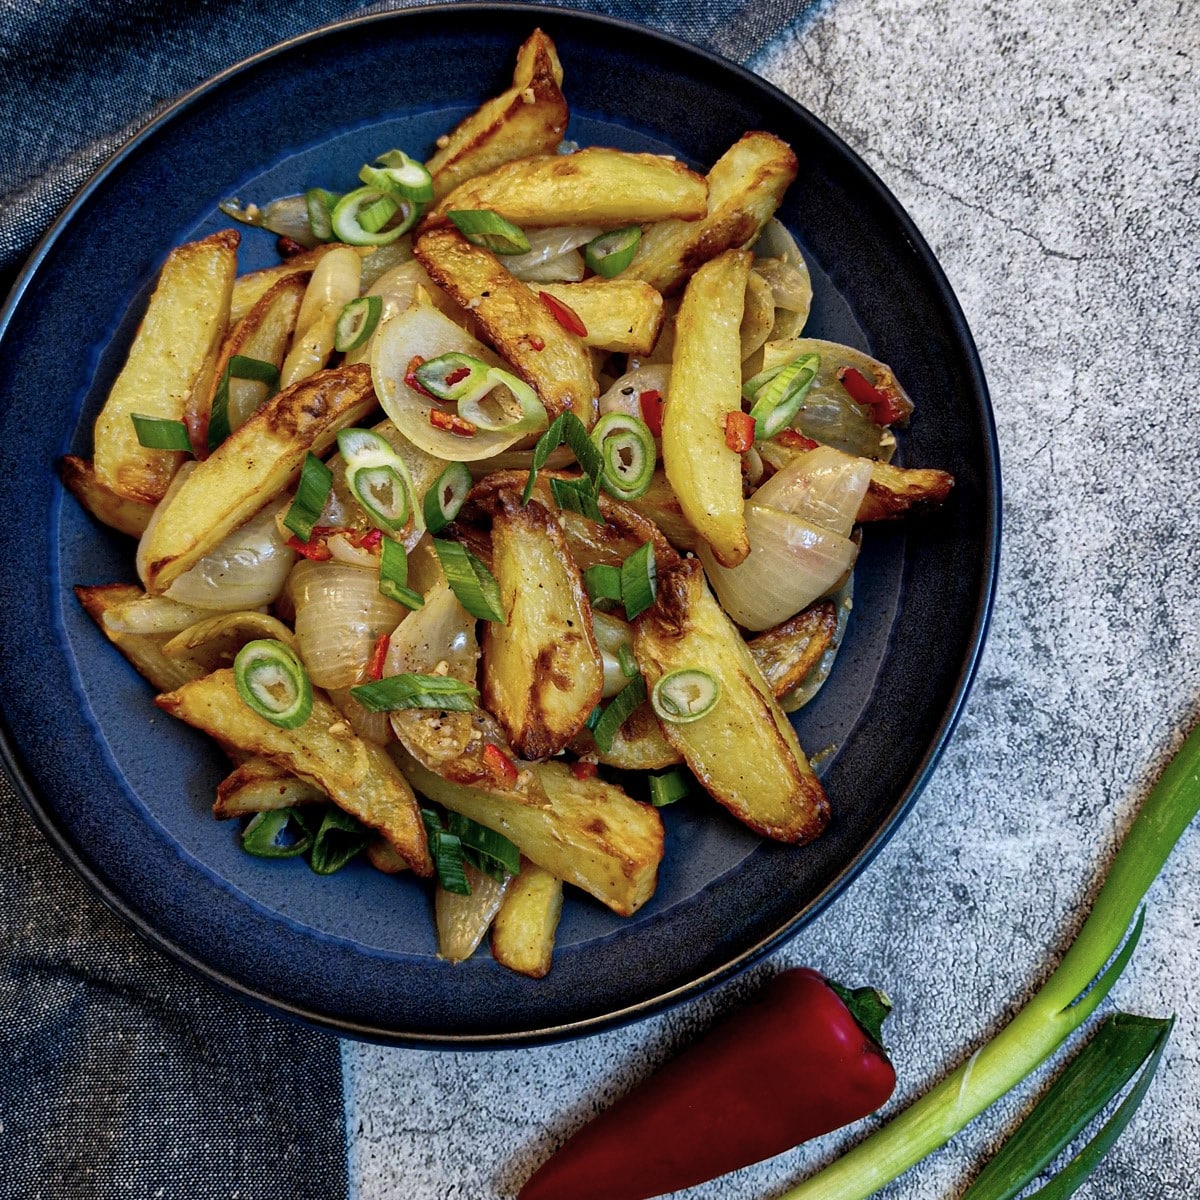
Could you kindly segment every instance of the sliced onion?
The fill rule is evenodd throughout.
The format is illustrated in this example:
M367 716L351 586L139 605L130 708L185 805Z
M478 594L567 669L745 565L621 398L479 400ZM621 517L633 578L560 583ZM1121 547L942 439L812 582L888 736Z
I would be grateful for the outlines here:
M224 214L242 223L264 229L281 236L285 236L306 248L313 248L318 244L309 219L306 194L301 194L274 199L261 208L253 203L243 205L235 198L220 202L218 206Z
M517 278L527 281L577 281L583 279L584 263L583 256L573 252L603 232L600 228L587 226L563 226L526 231L531 250L518 255L506 256L504 264L507 270ZM578 275L561 274L562 270L572 265L574 260L578 261Z
M450 892L438 885L435 895L435 912L438 935L438 955L452 963L468 959L481 942L500 906L512 876L505 875L503 880L497 880L468 863L464 863L464 872L470 886L470 894L465 896Z
M604 416L611 412L618 412L644 419L640 401L641 392L658 391L664 399L668 393L670 363L655 363L641 366L619 377L599 398L599 415Z
M872 467L870 460L850 456L825 445L801 454L760 487L751 497L754 503L797 515L817 526L845 537L849 536L870 480Z
M813 292L809 270L796 242L787 228L774 217L764 228L754 248L757 259L753 267L770 285L777 310L775 323L771 333L772 340L798 336L809 316Z
M364 740L385 746L393 742L393 735L387 711L374 712L367 709L353 697L350 689L329 689L330 699L350 725L355 734Z
M407 235L387 244L373 248L363 257L361 283L362 289L370 289L385 274L403 263L413 259L412 237Z
M227 611L256 608L274 602L282 590L296 557L276 521L277 510L272 504L225 537L217 546L171 584L164 595L179 602L205 608Z
M384 324L414 305L421 288L440 311L452 316L452 302L446 294L431 281L422 264L414 259L409 259L381 275L364 294L379 296L383 302L380 319L371 338L346 355L346 363L369 362L374 339Z
M697 549L710 581L724 609L734 621L748 630L759 632L784 621L835 587L854 563L858 548L852 540L812 524L800 517L751 502L745 506L747 532L751 548L748 558L736 568L725 568L716 563L705 543Z
M632 650L632 633L630 624L615 616L593 608L592 613L594 635L603 661L603 699L608 699L620 692L631 681L621 668L620 659L620 649L623 644Z
M102 623L107 632L115 634L162 635L178 634L209 616L209 610L192 605L187 605L159 596L143 595L105 610L102 617Z
M393 631L409 610L379 593L379 577L376 573L334 561L318 562L303 560L294 567L289 584L295 608L295 630L301 655L313 683L321 688L344 688L358 683L380 636Z

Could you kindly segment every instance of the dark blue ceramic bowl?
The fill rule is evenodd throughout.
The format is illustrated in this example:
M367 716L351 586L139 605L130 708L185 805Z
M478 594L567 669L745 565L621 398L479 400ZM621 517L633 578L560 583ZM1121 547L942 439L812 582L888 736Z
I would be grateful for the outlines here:
M980 366L959 307L925 242L874 174L814 117L752 74L666 37L600 18L542 8L458 6L363 18L292 41L239 66L186 97L104 166L37 250L4 313L0 391L0 561L0 707L5 762L46 836L113 908L163 950L253 1000L345 1034L389 1041L467 1046L570 1036L640 1016L725 978L801 927L853 880L913 803L953 728L978 657L991 603L998 547L998 466L994 431ZM582 143L671 151L704 169L747 129L769 129L795 146L803 167L781 210L812 264L816 298L810 331L860 345L893 365L919 405L903 443L903 461L949 469L958 480L949 505L931 520L868 530L849 637L832 681L797 721L807 748L837 747L824 772L835 821L818 844L800 849L763 844L702 798L666 810L667 848L656 897L632 919L621 920L579 893L568 896L551 975L538 983L500 969L485 952L454 968L436 959L429 888L355 864L331 878L315 877L301 862L257 860L239 851L235 827L214 822L208 809L227 764L206 738L156 712L147 687L78 609L71 586L134 579L132 543L93 522L58 484L54 464L66 452L90 455L91 425L120 366L161 261L170 247L225 225L215 203L228 195L260 201L315 185L340 188L383 146L427 153L435 137L509 82L515 48L536 24L553 36L565 67L572 137ZM241 269L273 262L273 238L247 231Z

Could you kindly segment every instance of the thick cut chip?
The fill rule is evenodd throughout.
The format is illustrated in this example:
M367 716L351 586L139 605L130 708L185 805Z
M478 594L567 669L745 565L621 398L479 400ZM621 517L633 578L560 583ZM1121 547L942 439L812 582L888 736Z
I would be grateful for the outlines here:
M221 820L327 801L327 796L318 787L297 777L289 771L262 757L253 757L236 767L218 786L216 799L213 805L213 816Z
M745 643L707 588L699 561L687 558L660 580L656 603L634 623L634 651L649 690L670 671L699 668L711 674L720 688L717 703L707 714L685 723L662 722L663 735L676 747L704 787L737 818L762 835L785 842L807 842L820 834L829 820L829 804L785 714L780 709Z
M139 548L139 567L148 591L158 595L223 539L293 484L309 451L319 456L331 445L340 429L360 422L377 405L369 367L359 364L316 374L277 394L227 439L204 462L198 463L166 504L161 505Z
M827 600L815 604L782 623L761 633L747 643L751 654L776 699L781 700L805 679L832 643L837 631L837 615L835 605Z
M297 728L285 729L258 715L241 700L231 670L221 669L155 699L161 709L214 737L221 745L264 757L326 793L339 807L385 837L417 874L431 876L433 868L416 800L409 785L383 749L352 734L347 723L323 694L314 692L312 716Z
M531 285L535 292L543 291L565 304L578 316L587 332L581 335L585 345L610 353L647 354L653 349L662 327L664 316L664 303L661 294L642 280L593 278L577 283L543 283Z
M936 509L944 502L954 485L954 477L947 472L930 468L907 468L880 462L872 463L871 477L857 516L858 521L874 521L899 519L910 514Z
M589 429L595 420L598 391L590 354L582 339L559 323L548 307L523 283L515 279L489 250L472 244L452 227L431 230L418 239L414 250L433 281L476 319L485 336L520 377L533 387L552 418L571 410Z
M557 877L533 863L525 861L518 876L511 880L492 924L491 948L494 959L505 967L534 978L543 978L550 969L555 933L562 909L562 883Z
M663 420L662 451L665 474L688 521L711 547L714 556L723 566L735 567L749 555L742 489L741 455L727 445L726 420L730 413L741 414L740 326L751 259L749 251L730 250L700 268L690 281L677 317L668 398Z
M226 230L174 249L168 257L124 365L94 426L94 466L98 483L121 497L153 504L161 500L184 457L181 452L150 449L141 445L132 415L181 421L193 391L206 389L213 374L218 349L228 321L239 237L236 231Z
M144 501L129 499L115 492L97 478L92 461L69 455L60 459L59 470L61 481L89 513L102 523L137 539L143 534L152 515L154 506Z
M599 700L603 687L603 668L592 628L591 611L579 569L569 552L565 538L550 512L535 500L521 506L514 493L502 493L492 532L493 570L498 584L505 623L488 622L483 639L483 700L486 708L498 718L514 747L526 758L543 759L559 752L578 733Z

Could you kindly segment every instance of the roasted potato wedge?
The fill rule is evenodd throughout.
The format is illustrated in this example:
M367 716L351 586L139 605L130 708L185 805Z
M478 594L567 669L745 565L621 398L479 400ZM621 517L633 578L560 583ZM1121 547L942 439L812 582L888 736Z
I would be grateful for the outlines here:
M637 707L613 737L611 748L605 752L597 746L591 732L585 728L572 740L571 749L575 754L619 770L644 771L660 770L682 762L682 755L664 736L659 722L648 702Z
M569 154L543 154L508 162L482 175L478 175L447 193L426 219L428 227L444 221L446 213L455 210L490 210L522 227L549 227L565 225L586 225L609 228L674 219L692 222L706 215L708 188L706 180L672 157L592 146Z
M878 462L873 464L867 491L862 500L857 517L858 521L875 521L899 519L908 515L936 509L944 502L954 485L954 477L945 471L926 468L906 468L886 463Z
M374 868L386 874L393 875L398 874L408 869L408 863L397 852L385 838L375 838L368 842L365 852L367 859Z
M701 539L685 515L679 500L664 471L660 468L655 471L648 490L641 496L626 503L655 525L677 551L694 553Z
M828 822L829 804L785 714L779 708L743 640L709 591L699 561L687 558L660 580L655 604L634 622L634 652L649 689L672 670L700 667L712 674L721 687L718 702L708 714L684 723L661 723L665 738L680 751L691 770L714 798L748 826L764 836L786 842L803 843L818 836Z
M531 765L545 796L540 802L521 791L489 790L449 782L423 767L400 749L396 759L415 790L442 805L505 835L519 847L522 854L558 878L581 888L620 915L632 915L653 893L663 849L663 826L657 811L628 797L621 789L596 777L577 780L565 765L556 761Z
M750 247L776 210L783 195L797 173L798 163L789 145L766 132L748 132L717 161L707 175L708 191L707 215L697 221L664 221L645 231L633 261L620 277L645 279L665 295L677 291L699 266L729 249Z
M414 249L431 278L476 319L484 334L519 376L532 386L552 417L570 410L590 429L595 420L598 388L588 350L580 338L564 328L526 285L514 278L490 251L472 244L453 228L440 228L421 235Z
M327 797L323 791L310 782L300 779L289 771L262 757L253 757L240 764L218 786L212 812L217 819L229 819L259 813L326 801Z
M209 670L231 665L237 654L247 642L258 639L272 639L281 641L294 650L296 642L293 632L279 619L264 612L251 610L222 613L207 617L170 638L162 647L163 653L169 658L187 658L203 665Z
M87 511L104 524L132 537L140 538L148 524L155 506L145 501L130 499L114 491L98 479L92 461L69 455L61 459L59 465L60 479Z
M492 569L499 587L504 623L488 622L484 631L482 696L485 707L497 717L515 749L526 759L543 759L560 752L580 730L600 698L603 686L603 669L593 631L590 606L579 569L570 554L563 534L551 513L534 499L523 506L514 493L501 492L492 530Z
M780 701L806 677L833 641L837 628L837 613L832 601L821 601L779 625L767 630L747 642L747 646L774 697Z
M579 317L587 331L582 339L585 345L610 353L648 354L656 344L664 320L664 303L661 294L643 280L593 278L577 283L544 283L533 285L533 290L546 292L571 308Z
M317 374L277 394L192 471L167 504L161 505L139 548L139 566L149 592L158 594L240 525L293 484L308 451L320 456L334 440L339 429L355 424L371 412L376 403L369 367L356 365Z
M154 504L161 500L184 457L181 452L149 449L140 445L132 414L182 421L192 390L207 388L213 374L218 349L227 327L239 239L237 231L227 230L176 248L168 257L123 366L94 425L94 469L98 482L110 491L131 500Z
M491 947L493 958L505 967L534 978L543 978L550 969L555 933L562 909L562 881L533 862L525 861L518 875L510 881L492 924Z
M662 456L665 473L688 521L705 540L722 566L738 566L749 554L742 490L741 455L726 444L726 417L732 412L741 413L741 363L739 331L752 255L747 251L729 250L702 266L689 282L676 322L675 347L662 432Z
M221 745L266 758L325 792L339 807L385 837L417 874L427 876L433 871L422 821L411 788L383 749L356 737L327 698L317 690L314 694L312 714L303 725L287 730L258 715L240 699L231 670L223 669L187 683L155 700L160 709L213 736Z
M554 151L564 135L569 115L567 103L561 91L562 69L552 40L538 28L519 49L511 88L486 102L448 134L438 139L437 152L425 163L433 178L435 197L442 197L462 182L512 160Z

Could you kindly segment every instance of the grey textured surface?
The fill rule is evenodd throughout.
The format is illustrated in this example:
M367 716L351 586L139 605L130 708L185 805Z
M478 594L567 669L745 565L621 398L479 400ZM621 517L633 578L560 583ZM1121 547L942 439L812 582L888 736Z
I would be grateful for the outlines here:
M969 707L936 777L905 825L852 891L775 958L886 987L897 1002L889 1037L901 1078L895 1108L959 1061L1039 984L1077 926L1117 841L1158 769L1200 712L1200 555L1196 532L1198 324L1200 13L1187 1L838 0L773 41L755 67L818 114L868 160L905 205L942 260L978 341L993 393L1004 463L1006 531L1001 584L990 642ZM558 1047L485 1055L449 1055L344 1045L351 1175L358 1200L508 1197L557 1142L755 983L752 975L697 1003L632 1027ZM1200 888L1200 830L1190 829L1151 894L1144 941L1107 1007L1180 1018L1151 1094L1123 1139L1079 1196L1084 1200L1193 1200L1200 1192L1200 946L1195 896ZM1023 1089L882 1195L897 1200L956 1196L1031 1094ZM837 1135L689 1195L771 1198L844 1142Z

